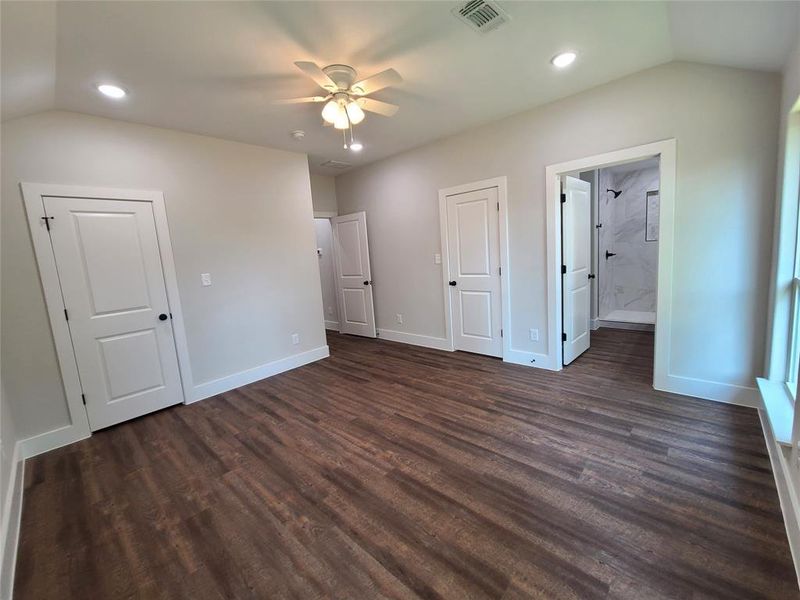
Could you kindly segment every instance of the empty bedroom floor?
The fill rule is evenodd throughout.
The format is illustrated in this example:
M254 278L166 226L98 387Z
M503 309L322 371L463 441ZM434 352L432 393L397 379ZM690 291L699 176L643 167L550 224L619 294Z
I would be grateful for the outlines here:
M797 598L798 589L757 411L661 393L651 390L652 333L598 330L590 351L561 373L526 368L475 355L442 352L382 341L329 335L330 358L192 405L173 408L97 433L89 439L28 461L15 598L420 598Z

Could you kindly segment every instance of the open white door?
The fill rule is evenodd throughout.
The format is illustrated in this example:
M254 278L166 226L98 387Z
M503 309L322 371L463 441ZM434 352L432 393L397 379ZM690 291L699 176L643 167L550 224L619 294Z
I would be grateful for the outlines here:
M591 272L591 187L590 183L567 175L564 180L562 202L562 234L563 264L562 271L563 293L563 362L566 366L590 347L590 337L591 289L589 276Z
M91 429L97 430L183 401L182 392L170 311L160 255L152 203L148 202L77 198L44 197L44 206L70 334Z
M454 349L461 350L502 358L502 330L498 188L491 187L447 196L447 230L450 298Z
M339 332L344 333L376 338L376 330L373 304L372 285L365 211L332 218L336 281L339 306Z

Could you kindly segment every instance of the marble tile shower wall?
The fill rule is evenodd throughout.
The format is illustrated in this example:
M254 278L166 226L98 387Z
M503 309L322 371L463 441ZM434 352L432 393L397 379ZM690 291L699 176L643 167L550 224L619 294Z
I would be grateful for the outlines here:
M659 184L659 171L658 166L634 171L615 173L613 168L600 170L598 181L599 216L602 227L598 230L599 250L599 319L616 310L654 312L656 303L658 242L645 240L646 197L647 191L657 191ZM622 194L616 199L606 189L622 190ZM605 251L616 253L615 257L605 258Z

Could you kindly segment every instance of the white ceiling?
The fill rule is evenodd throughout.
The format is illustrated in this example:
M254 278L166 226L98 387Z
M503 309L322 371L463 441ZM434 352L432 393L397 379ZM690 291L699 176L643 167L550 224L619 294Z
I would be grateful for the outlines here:
M637 71L676 59L774 71L780 70L798 36L799 2L500 2L512 20L494 32L478 35L449 13L458 2L78 2L46 3L2 1L2 119L58 108L309 153L312 171L335 174L318 166L328 158L364 164L501 117L587 89ZM292 65L296 60L351 64L363 77L393 66L405 79L404 85L379 92L374 97L401 105L393 119L370 114L355 132L366 147L359 155L344 150L339 132L321 126L320 105L272 105L270 100L319 94L319 89ZM93 87L99 81L117 82L131 91L126 100L115 102L100 96ZM548 63L551 55L568 48L580 53L577 63L559 72ZM288 135L294 129L305 129L306 138L297 143Z

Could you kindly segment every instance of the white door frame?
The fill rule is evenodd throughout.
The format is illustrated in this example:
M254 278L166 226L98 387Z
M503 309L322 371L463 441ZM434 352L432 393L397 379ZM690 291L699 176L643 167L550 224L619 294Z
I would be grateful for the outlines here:
M442 283L445 317L445 329L446 349L454 352L451 299L449 280L449 247L447 209L447 196L496 187L498 191L499 213L499 230L501 281L501 320L503 333L502 340L503 359L510 354L510 302L509 279L510 281L507 215L508 211L507 200L507 176L501 176L439 190L440 246L442 261Z
M87 413L83 403L78 368L64 311L64 306L53 249L44 221L44 197L81 198L151 202L152 206L169 307L173 317L172 322L182 387L183 404L188 402L187 392L193 389L187 342L185 332L163 194L159 191L150 191L52 184L24 183L20 184L54 340L70 418L70 424L53 432L48 432L47 439L30 445L26 452L27 457L91 436Z
M562 307L561 256L562 232L560 196L561 192L561 176L576 171L584 171L632 162L658 155L660 159L660 199L657 292L654 371L654 387L661 390L668 390L668 382L672 305L672 289L676 179L676 142L674 138L547 166L545 176L546 192L547 247L548 354L556 359L551 369L560 371L563 367L563 351L561 339Z

